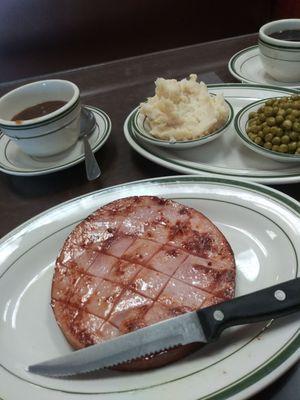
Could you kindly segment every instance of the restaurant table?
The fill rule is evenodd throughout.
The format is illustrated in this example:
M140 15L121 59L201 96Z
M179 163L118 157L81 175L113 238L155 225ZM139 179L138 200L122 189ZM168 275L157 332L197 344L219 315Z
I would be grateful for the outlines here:
M178 173L157 165L142 157L129 147L123 134L123 124L126 117L131 110L154 91L154 80L159 76L167 78L182 78L194 72L207 83L236 82L229 72L227 66L230 57L238 51L257 43L257 35L253 34L204 43L115 61L47 75L42 78L57 78L71 80L80 87L82 103L102 108L110 117L112 122L112 131L110 137L103 147L95 154L104 175L92 182L86 180L84 162L68 169L47 175L28 177L7 175L0 172L0 204L1 216L0 233L1 237L28 219L51 207L80 195L121 183L137 180L162 176L178 175ZM274 383L253 397L252 400L292 400L300 398L300 368L299 362ZM271 186L300 201L300 184ZM26 80L5 83L0 85L0 96L22 84L37 80L42 77L34 77Z

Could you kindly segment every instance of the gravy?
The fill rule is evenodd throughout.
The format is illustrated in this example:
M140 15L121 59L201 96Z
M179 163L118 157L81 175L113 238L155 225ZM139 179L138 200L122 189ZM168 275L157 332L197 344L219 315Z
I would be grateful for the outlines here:
M11 120L14 121L19 122L17 121L27 120L40 117L46 115L55 111L60 108L67 103L65 102L67 101L50 101L46 102L43 102L27 108L13 116Z
M276 39L290 41L300 41L300 29L296 29L292 30L284 30L276 32L273 33L268 35L269 36Z

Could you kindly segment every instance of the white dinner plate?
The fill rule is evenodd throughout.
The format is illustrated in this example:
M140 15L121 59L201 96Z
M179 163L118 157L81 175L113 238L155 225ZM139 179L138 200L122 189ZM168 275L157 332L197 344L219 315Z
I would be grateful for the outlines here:
M64 354L72 351L55 321L50 305L50 292L55 260L64 240L77 223L100 206L116 199L132 195L155 195L173 199L201 211L212 220L225 235L234 251L237 268L237 296L258 290L299 276L300 238L300 210L298 202L279 192L260 185L234 180L188 176L179 176L129 183L87 194L52 208L28 221L3 238L0 243L0 355L0 398L7 400L25 399L36 400L85 400L89 399L106 400L151 400L160 398L166 400L207 400L244 399L260 390L279 376L299 358L300 332L300 318L297 314L272 322L236 327L223 334L218 342L206 346L187 358L162 368L143 372L120 372L107 370L72 378L49 378L31 374L25 370L28 365Z
M241 178L248 181L254 181L269 184L300 182L300 165L288 165L283 163L268 159L262 155L256 154L241 143L235 130L233 121L225 133L215 140L200 147L179 151L162 148L148 144L138 139L134 129L131 113L124 122L124 133L127 140L131 147L146 158L154 162L163 166L179 172L188 174L209 175L228 177ZM210 93L222 93L227 101L232 105L235 114L244 107L254 101L271 97L279 97L294 94L295 90L271 86L265 86L237 83L239 84L217 84L207 85Z
M242 82L248 83L252 83L268 85L272 85L286 87L295 89L300 87L300 82L284 82L278 81L273 78L267 73L265 71L262 63L260 57L258 45L255 45L244 49L232 56L228 64L228 68L231 74L237 79Z
M52 156L39 158L27 155L8 137L1 133L0 138L0 171L11 175L28 176L42 175L56 172L73 166L84 160L84 145L82 140L78 140L74 146L62 153ZM96 125L93 131L88 138L93 152L95 152L101 148L109 137L111 130L111 122L107 114L103 111L95 107L89 106L84 106L93 113L96 120Z

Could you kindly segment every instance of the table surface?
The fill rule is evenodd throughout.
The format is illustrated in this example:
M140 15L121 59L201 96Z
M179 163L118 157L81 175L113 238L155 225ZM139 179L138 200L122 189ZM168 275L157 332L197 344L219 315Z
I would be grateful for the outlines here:
M257 42L256 34L237 37L155 53L53 74L46 77L72 80L80 87L82 103L99 107L108 113L112 121L112 131L109 140L96 154L103 173L100 179L88 183L83 163L62 171L48 175L32 177L18 177L0 173L0 206L1 214L0 237L30 218L51 207L85 193L122 183L136 180L178 174L144 159L130 148L123 135L123 122L130 111L154 90L154 80L159 76L177 78L187 76L190 72L205 78L206 83L216 83L215 79L225 82L234 82L235 80L229 73L227 66L229 58L238 51ZM273 384L251 399L256 400L286 400L299 398L296 393L300 393L300 368L298 363ZM300 201L300 184L271 186ZM10 82L0 85L0 95L25 82L35 81L37 77L23 81Z

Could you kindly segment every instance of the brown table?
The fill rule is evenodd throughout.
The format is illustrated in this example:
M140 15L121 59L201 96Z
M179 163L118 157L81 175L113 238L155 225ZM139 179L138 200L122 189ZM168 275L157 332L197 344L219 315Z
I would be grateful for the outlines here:
M123 135L123 123L128 113L143 99L153 92L156 76L181 78L192 72L211 78L209 82L206 78L206 83L214 83L215 78L228 82L234 81L227 69L228 60L237 51L256 43L256 35L247 35L238 37L181 48L87 67L53 74L49 76L73 81L80 87L83 103L100 107L109 114L113 124L111 136L104 146L97 152L96 156L102 168L103 176L94 182L87 182L83 163L66 170L48 175L33 177L23 177L11 176L0 173L0 207L1 213L0 236L4 235L24 221L41 212L59 203L89 192L124 182L161 176L176 175L177 173L157 165L141 157L130 148ZM253 400L286 400L299 398L300 388L300 368L297 364L272 385L253 398ZM275 187L300 201L300 184L275 186ZM21 84L26 81L16 81L0 85L0 95ZM37 76L27 81L37 80Z

